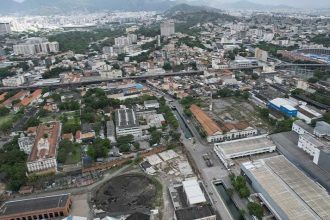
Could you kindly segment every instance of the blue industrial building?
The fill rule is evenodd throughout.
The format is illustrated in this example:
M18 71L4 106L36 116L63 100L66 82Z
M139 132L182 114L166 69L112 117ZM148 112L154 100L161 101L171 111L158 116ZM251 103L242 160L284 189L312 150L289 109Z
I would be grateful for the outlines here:
M267 104L268 108L281 112L284 115L288 117L296 117L298 112L298 110L291 105L290 104L287 100L281 98L277 98L272 100Z

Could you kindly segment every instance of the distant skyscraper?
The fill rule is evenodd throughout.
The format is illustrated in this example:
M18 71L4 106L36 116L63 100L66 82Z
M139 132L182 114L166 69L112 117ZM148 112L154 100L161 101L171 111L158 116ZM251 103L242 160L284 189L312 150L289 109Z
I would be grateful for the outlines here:
M10 24L8 23L0 23L0 35L2 35L6 34L11 33L11 31Z
M160 24L161 33L161 36L169 36L174 34L175 32L175 25L173 21L166 21Z
M159 34L157 37L157 46L160 47L161 45L161 38Z

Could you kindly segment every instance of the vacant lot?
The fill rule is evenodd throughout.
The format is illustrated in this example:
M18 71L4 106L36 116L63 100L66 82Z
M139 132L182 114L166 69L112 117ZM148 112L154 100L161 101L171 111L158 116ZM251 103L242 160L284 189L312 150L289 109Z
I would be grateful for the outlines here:
M222 122L228 121L233 122L245 121L256 127L262 131L267 131L272 130L272 126L266 121L259 117L258 109L255 105L248 100L239 99L233 98L222 98L213 100L213 108L210 114L215 120Z

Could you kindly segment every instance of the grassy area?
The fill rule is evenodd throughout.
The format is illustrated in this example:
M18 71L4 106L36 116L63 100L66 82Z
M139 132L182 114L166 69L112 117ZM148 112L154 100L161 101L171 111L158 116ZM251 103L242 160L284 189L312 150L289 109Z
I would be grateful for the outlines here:
M57 159L59 163L63 163L65 165L71 164L75 164L81 161L81 149L79 144L70 142L71 141L61 141L58 153L58 155Z
M152 182L156 188L156 196L154 202L155 207L163 207L163 186L161 182L156 178L152 176L149 176L149 177L152 181Z
M7 116L0 117L0 127L4 124L11 122L13 122L14 118L14 115L5 115Z

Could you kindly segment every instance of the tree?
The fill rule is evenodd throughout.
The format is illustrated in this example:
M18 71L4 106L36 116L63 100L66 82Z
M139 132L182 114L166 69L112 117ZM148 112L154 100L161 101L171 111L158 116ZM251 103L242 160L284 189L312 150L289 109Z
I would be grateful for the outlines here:
M149 141L150 145L158 144L160 142L162 135L162 133L156 130L155 130L151 132L151 137Z
M134 136L132 135L125 135L127 136L123 136L117 137L117 143L119 148L121 152L126 152L130 151L130 147L133 142L134 142Z
M270 113L269 109L265 108L260 108L259 112L261 117L265 119L267 119L269 116L269 111Z
M118 63L114 63L112 66L113 68L119 70L120 69L120 65Z
M0 116L5 116L9 114L10 112L10 110L9 109L5 107L1 107L0 110Z
M262 219L263 215L263 210L262 206L258 203L254 202L249 202L247 205L247 207L249 211L250 214L255 216L259 219Z
M310 83L314 83L318 82L318 79L315 77L311 77L313 78L309 78L308 81Z
M32 118L29 118L27 122L24 127L26 128L24 129L30 128L28 127L33 127L38 126L41 122L38 118L34 117L30 117Z
M109 140L107 139L96 138L92 144L93 145L88 146L88 150L87 152L88 156L89 156L95 160L98 158L102 158L107 157L109 149L111 144Z
M172 67L170 63L169 62L165 62L167 63L164 63L163 68L164 70L168 71L172 69Z
M26 182L26 162L27 156L24 152L20 151L17 141L19 139L16 137L10 142L5 144L0 151L0 162L1 160L0 168L0 172L4 173L6 177L5 180L6 185L7 183L7 188L11 190L18 191L21 186Z

